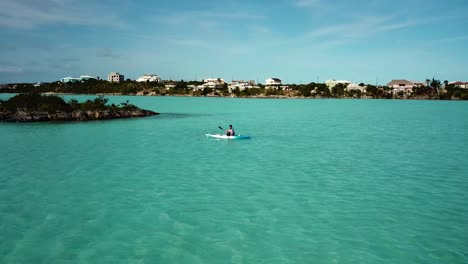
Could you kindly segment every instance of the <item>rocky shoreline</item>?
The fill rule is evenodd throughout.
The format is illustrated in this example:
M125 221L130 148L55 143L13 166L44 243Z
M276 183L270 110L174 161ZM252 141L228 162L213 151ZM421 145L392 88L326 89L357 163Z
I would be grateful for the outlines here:
M119 119L137 117L144 117L156 115L160 114L153 111L140 109L130 110L125 110L121 109L117 110L88 110L86 111L80 110L69 112L58 111L53 113L37 111L29 111L18 109L16 112L8 111L0 112L0 121L7 122L34 122L57 121L79 121L102 120Z

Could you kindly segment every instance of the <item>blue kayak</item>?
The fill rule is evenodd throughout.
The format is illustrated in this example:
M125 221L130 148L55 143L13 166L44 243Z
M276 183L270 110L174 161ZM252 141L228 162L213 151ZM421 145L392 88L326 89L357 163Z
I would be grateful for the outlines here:
M241 135L230 136L218 134L204 134L208 137L220 139L249 139L250 137L251 136Z

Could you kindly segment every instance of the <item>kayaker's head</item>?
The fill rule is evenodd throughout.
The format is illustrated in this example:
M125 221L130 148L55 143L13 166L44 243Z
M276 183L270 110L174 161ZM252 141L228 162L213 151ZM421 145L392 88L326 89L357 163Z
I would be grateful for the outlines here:
M232 128L232 125L229 125L230 128Z

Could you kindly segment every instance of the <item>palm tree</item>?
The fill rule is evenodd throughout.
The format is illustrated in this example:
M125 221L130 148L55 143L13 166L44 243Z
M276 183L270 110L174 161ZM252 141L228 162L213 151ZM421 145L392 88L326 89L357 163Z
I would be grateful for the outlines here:
M437 98L440 99L439 93L439 89L441 85L441 82L440 81L433 78L430 84L431 88L435 90L437 93Z

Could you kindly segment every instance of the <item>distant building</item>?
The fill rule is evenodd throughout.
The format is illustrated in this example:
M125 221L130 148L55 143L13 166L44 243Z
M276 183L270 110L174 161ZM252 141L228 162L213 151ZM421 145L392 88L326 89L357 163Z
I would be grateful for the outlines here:
M220 78L206 78L208 79L203 79L204 84L201 85L200 89L208 88L212 89L221 88L225 85L225 83L224 79Z
M203 82L206 83L212 82L213 83L223 85L225 83L224 79L220 78L206 78L208 79L203 79Z
M41 82L38 82L33 85L36 89L37 88L39 87L43 84Z
M98 78L91 76L87 75L84 75L80 76L81 81L92 80L97 80Z
M411 81L415 87L416 86L421 87L425 85L423 82L417 81Z
M64 83L68 83L79 82L82 80L80 78L72 77L63 77L65 78L61 78L60 81Z
M95 80L96 78L96 77L85 75L83 75L79 77L65 77L60 79L60 81L64 83L73 82L78 82L90 80Z
M188 90L189 89L195 91L197 90L197 85L191 84L190 84L186 86Z
M211 82L206 82L201 86L204 88L209 88L214 89L220 86L221 85L215 82L209 81Z
M337 85L338 84L343 84L346 88L350 83L351 85L351 82L346 80L337 80L332 79L325 81L325 83L329 89L330 89Z
M459 88L468 89L468 82L454 81L455 82L450 82L449 84L454 86L455 87Z
M159 76L154 74L144 74L144 75L140 77L135 81L140 82L157 82L157 83L161 82L161 80Z
M234 80L229 84L228 89L229 87L229 91L232 91L237 88L241 91L245 90L246 89L254 88L255 86L255 81L252 80L248 81L238 80Z
M265 80L265 85L268 86L278 86L282 84L282 83L281 79L277 78L269 78Z
M166 90L172 89L176 87L176 84L174 83L166 83L165 86Z
M111 82L123 82L124 80L124 75L122 75L117 72L111 72L108 76L108 81Z
M362 93L366 91L367 86L361 86L355 83L352 83L347 85L346 90L350 91L353 90L358 90L362 92Z
M395 92L403 91L407 92L412 91L413 88L415 87L419 87L424 86L424 83L423 82L415 81L410 81L402 79L398 80L393 80L387 84L388 87L393 88Z

